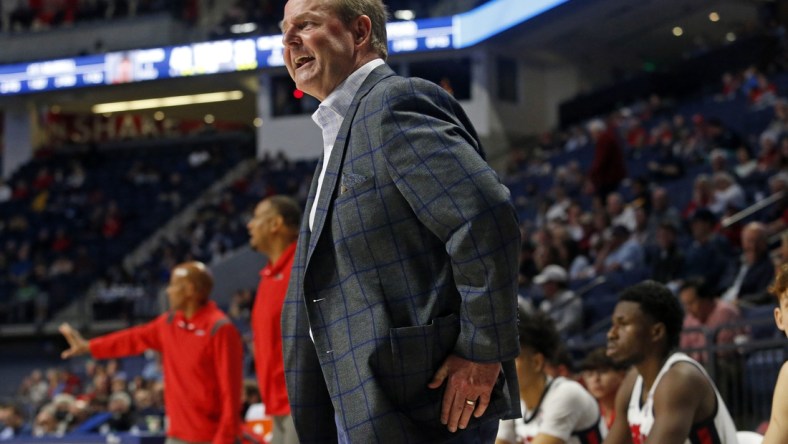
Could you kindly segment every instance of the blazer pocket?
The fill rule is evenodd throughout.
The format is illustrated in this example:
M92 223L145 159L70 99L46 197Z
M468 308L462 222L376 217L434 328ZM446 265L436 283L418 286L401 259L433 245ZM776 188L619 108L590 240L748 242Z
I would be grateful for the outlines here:
M374 187L374 177L351 173L342 173L340 180L339 189L337 195L336 204L353 197L357 197L362 193Z
M427 385L439 367L454 348L460 328L458 315L452 314L447 316L435 319L428 325L390 329L394 381L393 379L390 388L395 393L390 393L400 409L415 421L433 426L443 426L439 423L443 389L429 389Z

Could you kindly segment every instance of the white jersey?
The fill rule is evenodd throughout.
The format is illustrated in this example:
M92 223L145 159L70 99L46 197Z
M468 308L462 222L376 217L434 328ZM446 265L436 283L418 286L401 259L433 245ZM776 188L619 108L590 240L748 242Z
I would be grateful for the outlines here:
M538 405L532 410L528 410L522 401L523 418L508 420L501 420L497 438L512 443L530 443L538 434L545 434L561 439L568 444L597 444L601 443L607 432L603 423L597 402L579 383L562 377L548 380L546 388Z
M737 444L736 428L724 402L711 379L706 372L702 365L685 354L677 351L669 357L662 367L648 393L647 398L641 407L640 402L643 385L643 379L639 374L634 385L627 412L627 416L633 444L641 444L645 442L654 423L653 400L655 391L661 379L673 365L679 362L687 362L696 366L703 374L714 389L716 397L716 408L713 416L692 425L688 439L684 441L684 444L699 442L711 444Z

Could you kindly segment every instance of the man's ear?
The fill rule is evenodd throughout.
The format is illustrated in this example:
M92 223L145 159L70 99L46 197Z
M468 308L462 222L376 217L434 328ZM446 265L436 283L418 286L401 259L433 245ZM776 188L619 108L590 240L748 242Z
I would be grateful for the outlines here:
M545 357L542 353L538 352L534 352L533 355L533 364L536 370L536 371L540 372L544 371L544 369L546 361Z
M776 325L779 330L784 331L785 331L783 327L782 320L782 311L780 307L776 307L774 310L774 316Z
M271 220L271 231L274 232L280 231L284 224L284 218L280 215L275 215Z
M661 322L657 322L652 325L651 329L652 341L654 342L658 342L662 339L666 337L666 328L665 324Z
M354 40L357 46L363 43L367 40L371 39L371 19L366 15L361 15L355 19L352 30L354 35Z

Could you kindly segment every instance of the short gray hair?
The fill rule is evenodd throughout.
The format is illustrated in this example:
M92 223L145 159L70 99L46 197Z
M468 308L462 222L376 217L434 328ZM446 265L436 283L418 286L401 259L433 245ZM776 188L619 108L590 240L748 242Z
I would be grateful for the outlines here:
M386 60L388 55L388 49L386 25L388 14L386 6L381 0L331 0L332 8L334 10L345 25L349 25L358 17L362 15L368 16L371 21L371 41L372 47L383 60Z

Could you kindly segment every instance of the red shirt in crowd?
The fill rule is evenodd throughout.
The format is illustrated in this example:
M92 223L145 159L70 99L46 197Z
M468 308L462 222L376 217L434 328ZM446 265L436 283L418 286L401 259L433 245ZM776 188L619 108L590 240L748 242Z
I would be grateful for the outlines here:
M251 322L254 336L255 362L259 387L266 414L274 416L284 416L290 414L290 408L287 394L282 349L281 314L291 273L296 246L294 241L273 264L269 262L260 273L261 278L258 287L251 317Z
M243 351L240 335L224 313L211 300L188 320L181 311L164 313L149 323L96 338L90 341L90 351L95 358L104 359L141 354L148 348L161 352L165 385L164 389L165 407L169 422L167 436L191 442L210 442L214 444L229 444L237 442L241 424L242 360Z

